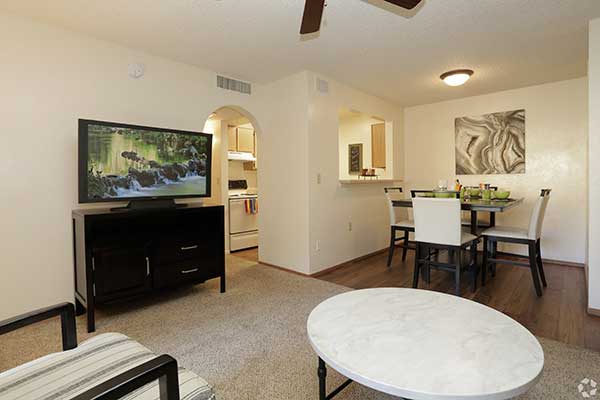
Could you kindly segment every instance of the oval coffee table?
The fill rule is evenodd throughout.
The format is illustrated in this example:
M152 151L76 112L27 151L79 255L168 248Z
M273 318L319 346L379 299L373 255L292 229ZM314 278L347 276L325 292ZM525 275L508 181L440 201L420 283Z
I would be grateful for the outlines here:
M507 316L484 305L462 298L432 291L398 288L382 288L351 291L335 296L319 304L310 314L307 325L309 339L320 360L318 369L320 400L331 399L353 381L381 392L413 400L456 400L460 399L495 400L509 399L528 391L540 378L544 363L543 351L537 339L521 325ZM350 379L329 394L326 394L326 364Z

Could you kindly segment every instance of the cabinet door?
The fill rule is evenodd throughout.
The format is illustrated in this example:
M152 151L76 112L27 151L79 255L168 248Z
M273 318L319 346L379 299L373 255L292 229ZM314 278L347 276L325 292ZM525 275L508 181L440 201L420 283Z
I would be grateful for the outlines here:
M385 123L381 123L379 124L374 124L371 126L372 130L372 168L386 168L386 152L385 129Z
M94 275L96 288L96 298L99 302L141 293L151 289L151 281L149 260L146 249L146 244L141 242L129 242L125 240L94 247L92 251Z
M228 151L237 151L237 132L235 127L229 126L228 129Z
M245 128L237 128L238 151L245 152L254 153L254 133L253 129Z

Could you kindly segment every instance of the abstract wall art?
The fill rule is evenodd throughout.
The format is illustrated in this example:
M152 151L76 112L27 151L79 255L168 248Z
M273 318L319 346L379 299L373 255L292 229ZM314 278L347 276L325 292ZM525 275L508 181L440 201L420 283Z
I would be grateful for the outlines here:
M456 175L517 174L525 173L526 155L525 132L525 109L494 113L473 117L455 118L455 139Z

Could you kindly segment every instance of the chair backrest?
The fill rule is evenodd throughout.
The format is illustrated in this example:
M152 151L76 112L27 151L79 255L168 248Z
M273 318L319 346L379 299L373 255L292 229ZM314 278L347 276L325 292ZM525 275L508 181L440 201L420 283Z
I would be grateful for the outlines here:
M403 191L402 187L385 187L384 190L385 193L402 193Z
M536 240L541 237L542 228L546 210L550 195L551 189L542 189L540 196L537 200L534 206L531 217L530 222L528 234L529 239Z
M448 198L453 197L460 198L460 191L453 191L449 190L441 192L433 190L411 190L411 198L420 197L425 197L432 198L430 197Z
M396 199L403 199L402 191L403 193L402 187L385 187L384 190L387 199L390 222L390 226L396 224L400 219L398 213L397 207L394 207L392 201Z
M461 206L460 199L449 199L425 198L417 197L412 199L415 230L415 241L422 242L455 246L460 246L462 233L461 226Z
M433 197L433 190L411 190L411 196L412 198L419 197Z

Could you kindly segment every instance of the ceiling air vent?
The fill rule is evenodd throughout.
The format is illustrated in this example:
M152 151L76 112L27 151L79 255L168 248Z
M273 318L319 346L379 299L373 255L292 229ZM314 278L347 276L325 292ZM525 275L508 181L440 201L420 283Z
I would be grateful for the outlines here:
M217 87L224 89L238 92L250 95L251 93L251 84L249 83L217 75Z
M322 93L328 93L329 91L329 86L328 81L318 78L316 78L316 82L317 90Z

